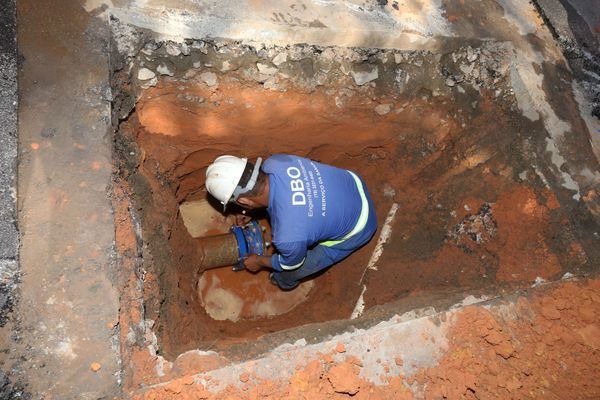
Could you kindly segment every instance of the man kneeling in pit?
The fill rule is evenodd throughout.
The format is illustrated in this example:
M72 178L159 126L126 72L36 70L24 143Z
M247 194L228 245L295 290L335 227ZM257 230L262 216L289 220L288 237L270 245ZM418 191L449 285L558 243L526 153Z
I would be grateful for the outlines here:
M267 209L272 229L272 241L276 250L272 256L249 255L243 262L247 270L254 272L264 268L272 270L269 278L282 289L288 290L296 288L301 280L327 268L347 257L368 242L373 236L377 228L374 204L363 180L354 172L293 155L276 154L263 161L259 157L254 164L243 158L227 155L219 156L206 170L206 187L209 193L223 204L223 212L228 204L234 203L243 208L245 213L236 216L236 224L243 225L250 221L250 217L245 214L246 210Z

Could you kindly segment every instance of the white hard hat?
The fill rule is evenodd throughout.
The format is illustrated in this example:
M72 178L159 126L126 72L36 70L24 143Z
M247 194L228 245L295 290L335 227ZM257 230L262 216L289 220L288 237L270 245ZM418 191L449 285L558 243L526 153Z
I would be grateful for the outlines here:
M221 155L207 168L206 175L206 180L205 184L208 192L223 204L224 210L229 202L237 199L239 195L252 190L256 182L262 159L258 158L253 170L247 172L248 177L247 182L240 182L246 171L248 164L247 158L241 158L229 155Z

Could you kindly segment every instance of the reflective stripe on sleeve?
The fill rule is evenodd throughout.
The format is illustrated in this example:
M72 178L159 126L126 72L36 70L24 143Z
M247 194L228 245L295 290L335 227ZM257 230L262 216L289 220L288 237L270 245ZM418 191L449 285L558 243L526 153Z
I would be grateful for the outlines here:
M304 257L299 263L289 266L282 263L281 259L281 255L279 255L279 261L280 265L283 270L294 270L298 268L304 263L305 259Z

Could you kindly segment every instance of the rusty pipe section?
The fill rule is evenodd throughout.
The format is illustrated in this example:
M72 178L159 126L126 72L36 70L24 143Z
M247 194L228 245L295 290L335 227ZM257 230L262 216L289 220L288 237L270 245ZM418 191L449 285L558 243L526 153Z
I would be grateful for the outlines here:
M200 270L205 270L237 264L239 257L239 252L237 240L233 233L224 234L206 237L196 239L202 263Z
M263 233L265 228L259 225L257 221L253 220L243 227L239 226L232 226L230 233L201 238L197 239L198 243L198 252L201 260L200 272L210 269L226 266L233 266L234 271L238 271L244 269L244 259L251 254L265 255L265 248L270 245L264 241Z

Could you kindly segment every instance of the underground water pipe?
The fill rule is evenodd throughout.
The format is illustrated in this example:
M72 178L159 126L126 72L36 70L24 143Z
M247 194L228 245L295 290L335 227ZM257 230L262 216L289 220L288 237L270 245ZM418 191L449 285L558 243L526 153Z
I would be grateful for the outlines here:
M202 264L201 269L205 270L229 266L233 266L233 271L238 271L244 269L244 259L251 254L264 255L268 244L264 239L263 233L265 229L258 222L254 220L242 227L238 226L232 226L229 233L205 237L197 239L198 243L198 249L201 253Z

